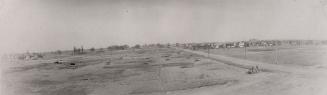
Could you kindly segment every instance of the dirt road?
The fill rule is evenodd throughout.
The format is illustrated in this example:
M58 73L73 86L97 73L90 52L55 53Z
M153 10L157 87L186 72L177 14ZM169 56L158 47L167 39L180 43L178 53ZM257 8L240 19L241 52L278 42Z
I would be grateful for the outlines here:
M305 68L307 67L300 68L288 67L276 64L270 64L251 61L247 60L228 57L221 55L208 54L203 52L183 49L179 49L181 50L208 57L208 58L222 62L226 64L231 65L242 68L250 68L253 66L257 66L265 72L270 72L274 74L274 75L265 76L259 77L255 79L250 83L246 83L235 86L228 87L220 89L212 88L204 89L196 91L190 92L187 94L196 95L327 95L327 70L320 68Z

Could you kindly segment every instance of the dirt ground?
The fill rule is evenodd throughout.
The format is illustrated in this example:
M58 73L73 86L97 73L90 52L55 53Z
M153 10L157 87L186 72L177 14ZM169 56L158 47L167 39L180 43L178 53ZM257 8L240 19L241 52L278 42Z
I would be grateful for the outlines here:
M298 66L302 67L303 66L307 67L314 66L319 66L327 62L327 47L325 46L277 46L275 47L255 47L239 48L219 49L212 49L211 48L210 53L229 56L232 57L249 60L261 62L266 63L283 65L288 66ZM209 52L206 50L201 50L201 51L205 52Z
M242 68L244 62L252 63L241 59L236 59L213 56L208 58L204 52L194 51L186 51L181 49L167 48L150 48L148 49L142 49L98 52L75 56L61 55L64 57L50 56L41 60L32 60L24 61L14 60L3 62L1 72L1 95L327 95L327 83L326 79L327 75L324 68L299 68L293 68L284 72L279 71L273 68L280 68L276 66L265 65L267 69L255 74L247 74L248 68ZM233 65L226 63L231 62L238 65ZM59 60L63 61L60 63L55 63ZM239 60L237 61L228 61L230 60ZM295 72L298 70L304 72Z

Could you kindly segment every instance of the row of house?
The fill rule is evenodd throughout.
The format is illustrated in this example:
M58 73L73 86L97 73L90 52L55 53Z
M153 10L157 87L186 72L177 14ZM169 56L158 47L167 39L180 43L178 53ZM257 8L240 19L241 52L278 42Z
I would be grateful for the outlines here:
M321 41L307 40L262 40L250 39L252 40L244 41L226 42L213 42L195 43L179 43L169 44L171 43L163 44L158 43L154 44L151 44L135 45L139 48L163 48L178 47L182 48L195 50L202 49L208 49L227 48L234 48L253 47L267 47L285 45L308 45L319 44L323 43ZM327 41L323 42L327 44Z
M26 54L21 54L17 56L17 59L24 60L35 60L43 58L43 55L39 53L24 53Z
M309 40L249 40L248 42L250 47L251 46L287 46L285 45L294 46L309 45L327 45L327 41L310 40Z
M291 46L308 45L327 45L327 41L323 41L307 40L260 40L252 39L248 41L243 41L227 42L223 43L215 42L209 43L211 42L203 43L182 43L184 44L177 43L174 45L172 46L180 47L182 48L195 50L202 49L209 49L226 48L235 48L252 47L263 47L280 46L284 46L288 45Z

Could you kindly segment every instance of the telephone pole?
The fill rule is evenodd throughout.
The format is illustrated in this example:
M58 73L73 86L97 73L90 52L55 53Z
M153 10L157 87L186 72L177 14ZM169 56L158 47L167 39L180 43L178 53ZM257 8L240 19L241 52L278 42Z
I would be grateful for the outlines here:
M208 57L211 57L209 56L210 54L210 45L207 45L208 47L207 46L208 50Z
M247 51L246 46L244 46L245 58L246 60L247 58Z
M278 64L278 47L276 45L275 52L275 64Z

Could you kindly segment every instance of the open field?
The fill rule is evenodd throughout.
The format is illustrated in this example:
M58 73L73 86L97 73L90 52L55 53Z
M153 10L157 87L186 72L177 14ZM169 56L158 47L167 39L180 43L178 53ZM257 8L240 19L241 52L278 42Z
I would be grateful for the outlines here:
M327 0L0 0L0 95L327 95Z
M327 94L327 69L321 66L326 66L326 62L321 62L320 66L316 66L312 66L312 68L306 66L300 65L288 65L290 66L282 65L265 63L248 60L233 57L229 57L224 55L210 54L200 51L185 50L183 51L191 52L195 54L206 56L211 59L233 66L243 68L250 68L254 66L259 66L260 70L270 72L275 75L271 75L264 77L261 76L251 81L256 81L253 83L249 83L240 87L238 86L229 88L225 90L218 90L208 89L189 93L188 95L323 95ZM187 95L186 93L181 95ZM321 56L326 56L325 54Z
M141 49L137 50L109 51L93 54L74 56L59 58L65 62L61 64L54 64L58 57L48 58L44 60L15 61L18 63L12 62L13 66L7 68L2 74L2 90L8 95L91 95L113 95L145 94L160 93L171 91L187 90L211 86L225 86L236 85L250 80L250 78L255 76L248 76L245 69L234 67L193 54L173 49Z
M209 58L206 55L206 53L199 51L193 51L174 48L151 48L147 49L134 49L114 51L95 52L91 52L87 54L72 56L67 53L59 56L49 55L42 59L38 60L12 60L2 65L1 82L1 95L218 95L305 95L326 95L327 77L326 69L322 68L318 70L310 68L308 69L297 67L305 65L299 65L288 70L289 66L263 63L252 61L245 61L240 54L241 50L229 51L214 51L219 54L230 52L236 55L228 55L234 57L227 57L211 54ZM248 74L248 65L253 63L260 64L260 72L255 74ZM307 54L306 48L291 48L282 50L279 52L291 53L289 52ZM248 53L253 55L250 57L258 57L257 53L259 50L254 50L252 53L250 48ZM317 50L311 50L319 53L321 48L316 46ZM260 50L264 54L269 54L267 50ZM297 57L288 57L292 59ZM319 66L323 66L322 62Z
M255 47L239 48L219 49L211 49L209 53L223 55L232 57L244 59L248 60L261 62L265 63L276 64L292 66L300 66L300 67L304 66L308 67L309 66L324 67L325 69L324 63L327 62L327 47L325 46L282 46L284 47L281 46L277 47ZM206 50L202 50L200 51L209 52Z

